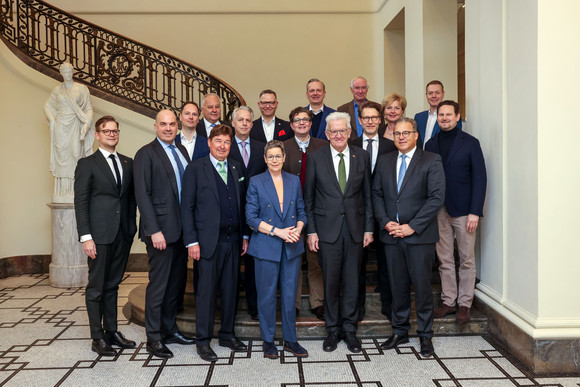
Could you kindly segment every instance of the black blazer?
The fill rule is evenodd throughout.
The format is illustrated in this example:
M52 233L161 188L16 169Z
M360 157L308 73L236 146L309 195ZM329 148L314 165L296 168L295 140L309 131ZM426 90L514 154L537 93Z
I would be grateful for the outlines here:
M178 188L175 174L171 162L162 146L156 137L152 142L144 146L136 153L134 163L135 194L140 214L139 234L142 241L146 242L150 241L150 236L155 233L161 231L167 243L174 243L180 239L182 232L182 227ZM189 164L190 160L186 149L180 144L175 144Z
M247 168L244 164L237 142L236 143L235 137L231 145L230 152L228 156L228 160L233 160L240 164L242 174L245 178L244 188L249 182L249 178L260 173L264 172L267 168L264 158L264 151L265 143L252 139L250 141L250 157ZM245 188L244 190L244 196L245 194Z
M307 164L304 198L308 222L306 230L307 234L317 233L320 240L324 242L332 243L336 241L339 235L342 224L342 217L345 216L349 231L353 240L358 243L363 242L364 232L374 232L374 223L371 201L371 183L369 153L359 147L349 147L350 153L350 168L344 195L341 191L332 160L330 145L320 148L311 154Z
M294 137L294 132L291 128L289 122L275 117L274 140L284 141L290 138ZM261 117L253 121L253 125L250 134L251 138L261 142L266 143L267 142L264 130L262 123L262 117Z
M196 129L197 134L201 137L203 137L207 138L208 136L206 129L204 118L201 118L199 121L197 126ZM231 128L233 134L233 129L231 125L225 122L222 122L220 119L220 124L223 124Z
M377 160L378 164L378 159L381 155L392 152L397 150L396 145L395 147L394 142L389 139L379 136L379 142ZM365 149L367 144L362 144L362 136L360 136L355 139L349 142L354 146ZM374 173L376 170L376 163L375 165L375 171L372 172L372 176L374 179ZM369 165L373 164L371 159Z
M96 244L109 244L113 242L120 228L127 241L132 241L136 231L136 205L133 178L133 164L132 159L118 153L122 168L122 185L119 193L113 173L102 152L98 150L88 157L79 159L75 170L74 193L74 205L79 238L89 233Z
M438 211L442 207L445 195L445 178L441 159L439 155L429 152L425 152L417 146L415 153L410 162L404 177L400 192L397 192L397 180L396 165L399 152L393 152L380 156L377 162L372 190L372 199L375 217L380 227L380 239L383 243L396 244L398 239L393 237L384 228L388 222L393 221L397 222L397 213L399 217L399 224L407 224L416 232L404 239L409 244L423 244L436 243L439 239L439 235L436 217Z
M201 257L211 258L216 248L220 231L220 209L219 195L214 172L214 167L210 160L209 156L191 162L186 169L184 174L182 190L182 201L181 205L183 224L183 239L186 246L192 243L198 242L201 250ZM240 244L242 235L250 235L245 220L245 210L242 203L242 189L244 178L240 164L233 160L228 160L227 166L234 180L240 226Z

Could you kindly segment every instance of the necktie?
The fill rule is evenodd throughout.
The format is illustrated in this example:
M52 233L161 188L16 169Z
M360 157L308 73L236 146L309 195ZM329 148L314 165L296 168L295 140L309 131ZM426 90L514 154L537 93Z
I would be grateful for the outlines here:
M345 166L344 155L343 153L339 153L340 159L338 167L338 175L339 185L341 189L342 193L346 192L345 191L346 183L346 170Z
M243 141L241 142L242 146L242 156L244 163L244 164L247 168L248 164L249 158L246 148L247 141Z
M116 177L116 181L118 190L120 191L121 189L121 178L120 173L114 154L110 154L109 157L112 161Z
M371 165L371 171L373 168L373 149L372 144L373 140L371 139L367 139L367 146L366 150L369 154L369 157Z
M184 170L184 169L180 159L175 149L176 148L175 145L170 145L170 148L173 156L177 165L178 171L178 176L180 184L183 176Z
M225 184L227 185L227 172L225 168L225 161L218 161L218 172Z
M401 156L401 165L399 171L397 186L398 192L400 192L400 190L404 177L406 173L407 167L406 162L405 160L407 156L404 154L402 155Z

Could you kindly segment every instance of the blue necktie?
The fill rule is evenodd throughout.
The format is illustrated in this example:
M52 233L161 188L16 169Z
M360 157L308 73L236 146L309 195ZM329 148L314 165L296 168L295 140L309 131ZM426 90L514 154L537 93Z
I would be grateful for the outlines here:
M400 190L404 177L406 173L407 167L406 162L405 160L407 156L404 154L402 155L401 156L401 160L402 159L398 177L397 188L398 192L400 192Z
M178 171L179 176L178 176L180 185L183 177L184 169L180 159L175 149L176 148L175 145L170 145L170 148L173 156L177 165Z

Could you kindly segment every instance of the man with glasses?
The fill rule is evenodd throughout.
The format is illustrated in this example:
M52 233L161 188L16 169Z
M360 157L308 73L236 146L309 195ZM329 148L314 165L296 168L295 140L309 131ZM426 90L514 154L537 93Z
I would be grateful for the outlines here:
M361 342L356 336L358 325L358 316L357 305L359 272L362 259L362 249L372 243L374 226L371 202L371 183L369 153L357 147L348 147L348 140L351 134L350 119L347 113L335 112L327 117L326 135L330 140L330 145L322 147L311 155L307 167L304 198L308 221L306 233L310 250L319 252L324 282L326 327L329 334L323 343L323 350L329 352L334 351L339 341L344 338L349 352L361 352Z
M360 115L360 108L363 103L367 102L368 84L367 80L363 76L359 76L350 81L350 88L353 98L354 99L336 108L338 112L344 112L349 114L351 121L351 140L355 139L363 134L363 126L358 119Z
M432 268L435 258L435 245L439 238L436 216L443 203L445 195L445 178L440 155L423 151L417 144L418 136L416 122L412 119L404 117L395 122L394 141L398 151L389 153L380 157L377 163L372 189L374 214L380 228L380 238L384 245L392 294L392 319L393 335L380 345L382 349L392 349L409 342L408 333L410 326L411 296L410 287L412 283L415 293L415 303L417 318L417 331L420 341L420 352L423 357L431 357L434 353L432 342L433 330L433 295L431 285Z
M293 137L293 133L288 122L275 116L278 105L276 92L270 89L266 89L261 92L259 96L258 106L262 114L262 116L254 121L250 137L265 144L273 139L283 141Z
M92 342L91 349L101 356L114 356L118 354L112 345L124 348L135 348L136 343L125 338L117 329L117 312L118 286L123 276L136 229L136 206L133 181L132 159L117 153L116 148L119 141L119 133L118 124L112 116L103 116L96 123L95 137L99 144L99 149L88 157L79 159L75 172L74 189L74 205L79 239L88 258L89 274L85 297Z
M290 124L295 136L283 142L286 152L286 158L283 167L285 171L298 176L304 189L307 162L310 154L328 143L327 141L310 136L310 130L312 123L313 112L303 107L297 107L291 111L289 116ZM324 293L322 273L318 260L318 253L311 251L307 245L305 253L308 267L308 274L309 296L311 312L320 320L324 320ZM298 287L296 301L296 310L298 315L301 306L302 284L302 275L300 275L298 281ZM306 244L306 238L303 234L304 240Z

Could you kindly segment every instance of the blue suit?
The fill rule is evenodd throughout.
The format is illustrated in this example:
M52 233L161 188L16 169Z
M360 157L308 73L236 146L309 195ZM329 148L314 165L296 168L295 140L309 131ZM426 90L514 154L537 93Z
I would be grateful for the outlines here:
M414 120L417 122L417 130L418 130L421 142L421 146L426 143L430 139L425 139L426 127L428 119L428 115L429 111L428 110L415 114ZM436 134L440 132L440 128L436 120L432 133L431 138L435 138ZM457 126L460 130L463 127L460 119L457 124Z
M327 139L325 132L326 128L326 117L332 113L336 112L337 111L325 105L323 105L323 109L321 121L319 128L317 132L318 133L312 133L312 128L310 135L317 138L323 139L328 141L328 137ZM305 107L307 108L306 109L310 110L310 105L309 105Z
M279 199L270 172L267 171L251 178L247 192L246 209L246 219L247 223L253 231L247 253L255 257L255 268L261 336L264 341L273 342L276 328L276 303L278 282L280 283L282 324L283 340L290 342L297 342L296 333L296 320L295 305L299 271L301 263L300 257L304 252L304 243L300 241L296 243L286 243L280 238L259 232L258 227L262 221L270 225L280 229L297 225L298 220L307 223L302 194L301 184L298 177L282 171L283 185L283 211L280 210Z
M191 161L201 158L208 155L209 153L209 149L207 141L207 138L198 135L196 141L195 140L195 145L193 153L191 156ZM175 138L175 142L181 144L181 137L179 133Z

